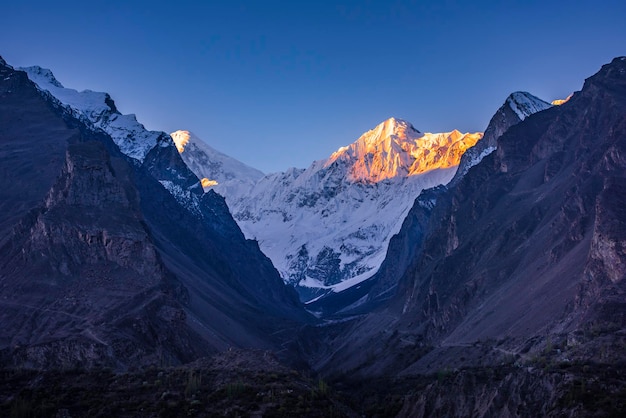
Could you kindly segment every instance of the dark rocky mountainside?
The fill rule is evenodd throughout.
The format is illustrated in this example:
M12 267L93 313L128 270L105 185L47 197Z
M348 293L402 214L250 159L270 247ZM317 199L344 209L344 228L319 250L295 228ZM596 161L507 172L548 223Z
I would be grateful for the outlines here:
M313 329L301 342L316 368L331 376L414 376L473 367L490 367L508 364L533 368L541 364L566 365L581 362L610 365L623 364L626 345L626 244L624 203L626 194L626 58L618 58L585 81L584 88L563 105L540 112L509 128L498 140L497 150L468 171L455 187L441 193L425 222L406 222L400 234L410 239L414 254L400 278L397 294L383 309L355 319ZM522 374L511 370L509 385L522 384Z
M260 252L255 242L245 240L221 197L213 193L203 194L196 177L187 169L174 147L156 145L140 166L123 155L108 136L75 119L47 95L40 93L26 75L0 62L0 168L0 347L3 366L51 367L100 366L123 368L145 364L178 364L234 346L278 349L289 336L288 330L299 322L309 320L292 289L286 288L269 260ZM184 207L158 182L168 175L185 182L189 193L195 194L195 207Z

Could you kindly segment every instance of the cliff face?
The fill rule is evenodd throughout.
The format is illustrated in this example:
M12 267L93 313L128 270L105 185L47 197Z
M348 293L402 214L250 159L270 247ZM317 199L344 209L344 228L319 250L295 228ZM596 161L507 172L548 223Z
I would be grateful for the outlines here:
M32 209L14 228L3 248L1 261L2 281L2 341L4 361L8 364L33 367L66 367L103 365L117 367L132 363L139 364L164 361L178 362L187 361L208 351L200 338L185 325L186 314L181 302L184 298L184 289L162 263L139 211L137 192L127 183L128 167L119 166L116 173L106 148L98 141L76 142L67 145L65 162L56 181L38 207Z
M622 214L618 208L622 199L621 186L626 173L621 154L626 141L625 114L626 61L617 59L586 81L582 91L561 107L546 110L509 129L499 140L497 151L469 173L438 205L433 215L423 254L415 268L407 272L403 283L402 308L405 317L423 324L422 332L436 339L445 336L446 343L465 343L478 339L529 336L545 333L570 332L585 326L592 319L573 305L581 296L581 290L595 282L589 274L593 270L596 277L613 277L608 282L595 284L606 291L623 295L623 271L621 267ZM592 302L597 307L608 301L597 299ZM620 327L624 326L623 318L616 319ZM601 233L609 229L611 234Z

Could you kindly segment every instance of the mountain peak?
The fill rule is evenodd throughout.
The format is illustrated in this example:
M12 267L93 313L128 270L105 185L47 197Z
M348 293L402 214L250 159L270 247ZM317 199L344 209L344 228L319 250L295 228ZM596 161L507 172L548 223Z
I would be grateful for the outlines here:
M506 99L505 103L516 113L520 120L523 120L527 117L539 111L544 110L552 106L552 105L533 95L527 92L522 91L518 91L513 93Z
M458 165L461 154L468 148L472 146L482 137L482 133L468 134L463 134L457 130L445 133L421 133L406 121L392 117L379 124L373 129L365 133L351 145L341 148L330 156L325 164L326 168L338 160L344 161L349 167L348 180L354 182L377 182L387 179L417 175L435 169L452 167Z
M390 137L394 136L400 139L406 139L407 135L406 134L407 131L417 133L419 133L419 131L413 127L410 123L402 119L392 117L377 125L374 129L368 132L374 132L377 134L372 136L368 136L368 139L373 140L371 139ZM361 138L365 137L365 134L361 137Z
M54 76L51 70L36 66L19 68L27 73L29 79L35 83L40 90L46 91L51 95L73 116L97 128L101 129L111 136L113 140L124 154L139 161L143 162L150 150L158 145L162 147L172 146L169 141L161 141L165 136L163 132L149 131L139 122L134 114L123 115L117 109L114 102L108 93L88 90L78 91L71 88L65 88Z
M214 149L199 137L189 130L178 130L169 134L183 160L194 173L199 178L205 191L212 187L219 185L219 192L228 196L230 187L239 187L243 184L249 187L264 175L262 172L247 165Z

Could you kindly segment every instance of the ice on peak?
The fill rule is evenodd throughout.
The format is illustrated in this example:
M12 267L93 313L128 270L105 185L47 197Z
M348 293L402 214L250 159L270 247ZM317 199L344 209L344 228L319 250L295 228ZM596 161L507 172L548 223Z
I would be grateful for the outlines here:
M523 120L527 117L533 114L551 107L552 105L527 92L519 91L513 93L507 98L505 103L516 113L520 120Z

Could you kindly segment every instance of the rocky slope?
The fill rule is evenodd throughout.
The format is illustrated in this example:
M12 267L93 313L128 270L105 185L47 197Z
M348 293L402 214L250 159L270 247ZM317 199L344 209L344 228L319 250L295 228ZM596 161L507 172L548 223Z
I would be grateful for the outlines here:
M88 123L50 95L37 89L24 72L16 71L0 60L0 148L1 165L0 266L0 356L3 365L45 367L106 366L120 368L145 364L177 364L233 346L275 348L285 342L286 335L275 334L308 319L292 290L286 287L269 261L254 242L246 241L230 215L223 198L211 192L204 194L174 147L156 145L146 153L142 164L123 154L108 134ZM172 166L187 170L193 179L179 179L197 186L187 189L197 204L193 208L182 205L153 174L166 172Z
M527 92L514 92L506 99L504 103L496 112L490 121L485 132L483 139L465 153L462 157L457 171L449 186L456 185L469 169L477 164L486 156L495 150L497 146L497 139L503 134L512 126L522 121L531 115L540 111L550 108L552 105Z

